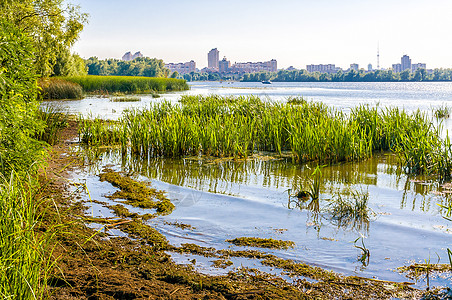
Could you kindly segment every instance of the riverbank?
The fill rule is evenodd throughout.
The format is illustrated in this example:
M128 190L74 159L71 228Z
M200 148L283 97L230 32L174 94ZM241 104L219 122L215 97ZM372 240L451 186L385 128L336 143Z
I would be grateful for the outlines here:
M42 230L55 230L55 247L53 253L57 266L49 276L47 292L51 299L240 299L329 299L334 295L339 298L365 299L370 298L384 299L393 297L404 298L420 298L422 293L406 284L354 277L346 277L318 268L268 255L265 250L222 253L211 248L196 247L195 245L173 246L158 232L144 223L145 216L141 215L121 213L116 219L90 220L84 213L86 209L74 189L74 185L68 179L70 173L83 165L84 160L75 150L73 141L77 134L77 123L71 122L69 127L62 134L63 141L54 146L47 170L41 177L43 185L47 187L47 196L54 204L47 206ZM246 257L259 256L268 264L304 278L290 283L280 278L257 270L243 268L221 276L211 276L197 273L192 266L175 265L167 251L183 253L196 253L201 256L214 255L226 261L227 256L241 255ZM107 231L98 231L88 228L87 223L103 223L105 229L121 231L134 238L108 236ZM78 186L75 190L83 191L84 186Z

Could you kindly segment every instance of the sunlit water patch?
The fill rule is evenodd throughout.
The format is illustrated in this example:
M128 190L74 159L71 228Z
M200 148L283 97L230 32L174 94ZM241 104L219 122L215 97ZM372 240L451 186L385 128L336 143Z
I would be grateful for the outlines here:
M243 249L224 241L238 237L252 237L271 238L295 242L295 248L286 250L264 250L283 258L304 262L347 274L378 278L383 280L408 281L405 277L397 272L395 268L415 262L448 263L446 248L452 245L452 223L443 218L446 211L436 204L448 205L451 201L450 194L438 184L425 178L409 178L398 171L391 155L385 155L357 163L347 163L321 168L322 180L320 198L317 203L305 203L299 207L289 205L289 193L293 193L294 187L303 183L303 179L311 177L313 166L295 164L288 160L275 159L238 161L225 160L169 159L146 159L123 156L117 150L109 150L99 154L96 161L87 168L74 176L80 180L85 180L93 200L110 201L104 197L116 190L107 182L100 182L97 176L106 164L119 171L124 171L143 181L150 181L153 187L164 190L176 207L172 214L149 220L149 224L165 235L171 244L178 246L184 243L193 243L205 247ZM368 213L364 218L353 220L332 218L336 195L345 195L351 191L368 193ZM112 217L112 212L94 202L89 211L96 216ZM452 282L447 278L431 278L430 285L448 285ZM175 254L174 260L184 263L194 258ZM370 254L368 261L362 259L361 242ZM195 266L209 272L210 261ZM190 231L174 225L175 223L190 225ZM417 286L424 287L426 283L421 280Z

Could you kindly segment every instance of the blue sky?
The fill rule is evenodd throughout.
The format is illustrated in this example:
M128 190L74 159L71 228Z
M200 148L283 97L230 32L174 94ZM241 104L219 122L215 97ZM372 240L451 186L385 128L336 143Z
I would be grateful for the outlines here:
M277 59L279 68L295 67L304 69L307 64L332 63L347 69L351 63L359 63L361 68L371 63L376 67L376 55L378 42L380 46L380 66L387 68L398 62L403 54L408 54L414 62L427 63L427 68L452 67L452 0L360 0L310 0L230 0L226 1L214 0L162 0L158 1L130 0L126 1L110 0L67 0L72 3L80 5L83 12L90 13L89 21L73 49L83 57L120 58L126 51L140 51L146 56L159 58L167 62L184 62L194 59L200 69L207 65L207 52L213 48L218 48L221 58L225 55L230 62L262 61Z

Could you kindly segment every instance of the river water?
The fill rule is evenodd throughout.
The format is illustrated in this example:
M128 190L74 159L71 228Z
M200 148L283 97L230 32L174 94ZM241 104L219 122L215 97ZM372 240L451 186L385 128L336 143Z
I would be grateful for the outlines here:
M125 171L152 183L153 187L166 191L176 207L174 213L149 221L152 225L164 234L172 244L191 243L221 249L231 247L225 240L243 236L281 239L295 241L295 249L267 251L282 257L316 265L346 274L373 277L385 280L409 281L404 275L396 272L396 268L415 262L448 263L446 248L452 247L452 223L443 218L447 212L437 204L449 205L451 201L449 190L426 178L409 178L397 170L395 157L386 153L360 163L348 163L324 167L322 173L321 195L317 211L288 206L288 191L297 182L310 176L313 168L282 159L262 159L243 161L201 161L193 159L156 159L122 156L119 150L110 149L101 152L94 164L74 173L74 179L86 182L92 198L109 202L105 195L115 190L107 183L99 182L98 175L103 166L108 165L119 171ZM320 101L346 111L359 104L379 105L380 107L395 106L411 111L418 109L429 112L434 108L444 105L452 106L452 83L275 83L268 85L257 83L197 83L191 83L191 91L165 94L160 98L142 95L139 102L112 102L107 98L91 97L74 101L52 101L43 103L71 113L117 119L125 109L146 107L152 102L166 100L176 102L182 94L254 95L281 102L292 96L301 96L308 100ZM340 222L332 216L335 196L353 191L368 195L369 212L365 219ZM212 268L210 260L196 257L198 262L195 267L204 272L219 273L224 271ZM363 241L370 254L369 262L363 263L359 260L361 252L353 243L359 237L358 247ZM450 273L429 279L431 285L451 285ZM93 203L90 212L95 216L111 217L111 211ZM266 269L255 261L238 259L226 270L243 265ZM174 255L173 259L186 264L194 257ZM177 222L191 225L193 229L187 230L171 225ZM417 287L425 287L424 277L416 281ZM450 121L445 120L446 129L450 127Z

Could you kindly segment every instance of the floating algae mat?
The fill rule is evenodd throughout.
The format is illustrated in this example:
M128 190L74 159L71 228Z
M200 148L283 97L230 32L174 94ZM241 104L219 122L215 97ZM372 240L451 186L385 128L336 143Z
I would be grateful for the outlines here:
M452 222L444 219L448 211L437 204L448 206L451 202L451 185L439 183L426 177L408 177L398 170L394 155L381 155L358 163L344 163L320 168L321 174L319 199L296 198L297 189L308 187L316 165L303 165L292 163L290 159L268 157L244 160L192 159L157 159L122 156L119 149L105 149L96 154L96 159L84 169L74 173L74 178L85 181L91 197L90 209L86 212L94 217L113 218L119 210L123 216L155 214L142 220L164 234L172 246L192 245L189 252L169 252L176 261L193 266L200 271L215 274L223 274L238 267L245 266L267 271L278 269L280 264L270 263L248 254L257 251L273 255L278 258L308 264L348 275L354 275L385 280L403 282L410 281L420 288L427 288L426 276L411 277L402 272L398 268L416 263L449 264L447 249L452 246ZM162 190L175 207L171 214L158 214L155 208L136 207L125 201L111 197L120 190L109 182L99 180L105 166L129 176L148 185L158 191ZM429 273L429 286L450 286L452 282L450 273L442 271ZM243 257L228 257L207 255L198 249L209 249L210 253L221 250L246 251ZM268 241L280 241L288 247L262 247ZM128 210L121 210L118 204L122 205Z

